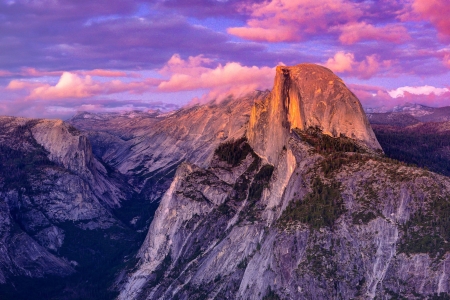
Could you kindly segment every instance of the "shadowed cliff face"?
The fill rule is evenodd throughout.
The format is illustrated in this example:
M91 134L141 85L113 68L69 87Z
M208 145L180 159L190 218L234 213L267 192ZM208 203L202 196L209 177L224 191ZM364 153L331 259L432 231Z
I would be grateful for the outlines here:
M0 299L90 299L93 294L100 298L106 295L104 299L112 299L111 293L103 280L113 276L111 269L122 263L128 251L135 251L142 237L137 230L145 227L145 208L151 206L141 204L140 198L134 196L132 188L127 184L127 178L94 157L89 141L79 130L60 120L31 119L10 117L0 117ZM82 281L83 289L75 289Z
M258 154L266 158L272 164L276 163L281 149L286 146L291 130L297 128L303 130L313 126L321 129L323 133L334 137L345 136L356 140L365 146L373 150L382 150L371 128L358 99L345 85L342 80L326 68L311 64L301 64L293 67L278 66L273 89L268 97L255 105L252 111L249 124L248 137L251 145Z

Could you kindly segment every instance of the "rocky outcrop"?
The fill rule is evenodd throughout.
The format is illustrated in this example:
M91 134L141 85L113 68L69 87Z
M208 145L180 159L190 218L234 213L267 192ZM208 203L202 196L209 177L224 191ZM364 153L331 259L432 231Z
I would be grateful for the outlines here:
M206 168L185 163L179 167L174 180L163 198L138 256L140 261L121 288L120 299L355 299L432 297L449 292L449 248L450 182L448 178L385 158L375 151L380 149L359 104L341 82L330 82L334 75L319 67L307 65L278 70L276 85L270 96L253 107L248 133L248 141L244 138L227 141L216 149L212 160ZM284 84L299 78L316 78L310 83Z
M233 138L238 138L244 134L252 106L254 102L264 98L269 92L255 92L239 99L229 98L218 103L212 102L205 105L197 105L166 114L154 113L145 113L112 117L110 115L81 113L67 122L85 131L93 145L94 153L104 161L116 168L122 173L132 178L132 183L136 190L151 201L159 201L172 180L176 169L182 162L187 161L203 167L208 166L212 158L214 150L221 142Z
M347 161L328 174L326 165L332 158L319 153L311 155L314 148L292 137L288 143L297 162L291 175L286 181L281 163L266 180L258 181L264 167L263 160L250 155L236 167L228 165L227 171L233 173L237 179L230 183L219 179L219 167L203 169L188 164L181 166L171 187L164 196L140 253L141 262L122 289L119 299L189 299L197 297L212 299L261 299L269 295L276 295L281 299L295 299L354 298L371 299L395 295L408 298L420 295L425 297L441 293L448 293L448 278L449 249L445 241L446 224L435 231L431 220L442 222L450 211L446 208L439 213L434 210L435 205L450 206L450 182L447 178L421 170L390 162L372 154L339 154ZM436 247L426 240L435 234ZM249 166L242 174L242 166ZM436 194L441 202L435 203ZM263 190L256 192L259 185Z
M51 275L66 276L74 272L74 270L68 261L62 257L58 257L51 253L46 245L42 245L25 233L18 230L17 225L14 220L13 216L10 212L10 208L6 199L2 197L0 201L0 284L6 284L10 275L23 275L31 277L42 277L46 275ZM63 239L63 234L59 237Z
M106 168L97 160L94 157L90 143L87 137L74 127L60 120L42 120L32 127L31 131L34 139L49 152L48 156L50 160L70 171L75 173L84 180L89 183L91 190L95 193L96 197L111 207L119 207L121 200L128 198L120 189L120 185L113 182L106 176L107 172Z
M111 242L110 232L114 231L114 239L127 231L120 220L111 212L123 204L128 198L131 190L126 183L116 178L93 156L90 144L86 137L71 125L59 120L43 120L7 117L0 117L0 124L0 228L0 283L9 283L13 278L26 277L67 276L76 272L81 263L78 254L72 255L77 251L86 251L84 241L75 235L85 232L87 236L99 230L103 231L98 242L103 238ZM19 286L19 281L13 282Z
M273 89L268 97L256 103L252 110L249 124L248 137L250 143L257 153L272 163L276 163L278 153L285 146L293 128L304 130L310 127L316 127L321 129L323 133L334 137L345 136L356 140L373 150L382 150L371 128L360 103L356 97L345 85L342 80L326 68L311 64L301 64L293 67L281 66L277 67L275 80Z

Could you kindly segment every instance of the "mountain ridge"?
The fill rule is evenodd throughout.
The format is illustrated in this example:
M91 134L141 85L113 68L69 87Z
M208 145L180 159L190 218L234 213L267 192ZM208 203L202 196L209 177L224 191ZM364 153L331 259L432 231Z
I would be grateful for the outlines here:
M297 110L284 104L288 99L281 97L271 106L260 108L258 100L252 111L253 124L249 124L250 135L255 134L251 127L259 122L259 134L268 133L268 145L254 137L227 140L218 147L209 166L201 167L185 162L178 169L174 180L162 199L145 241L139 252L140 261L120 288L121 292L118 299L174 299L208 298L215 299L289 299L358 298L431 296L448 292L449 286L440 279L450 277L445 265L450 259L446 230L446 216L450 211L450 179L418 168L410 167L385 157L360 145L357 140L325 131L319 126L297 128L290 117L299 115ZM427 243L428 236L434 236L437 245ZM281 66L277 76L284 76ZM433 227L432 220L436 220L438 227ZM282 142L269 139L279 138Z
M250 143L256 152L267 159L271 164L276 164L276 155L282 149L293 128L305 130L311 127L317 127L325 134L335 137L346 136L353 139L374 150L382 151L365 115L361 105L355 95L348 89L340 78L335 75L327 68L311 64L301 64L293 67L277 66L273 90L269 96L254 106L251 113L247 135Z
M372 109L366 109L367 115L371 124L384 124L398 126L406 126L415 124L421 122L427 123L428 122L443 122L450 121L450 106L436 107L431 107L415 103L406 103L405 105L397 106L391 109L384 109L380 110Z

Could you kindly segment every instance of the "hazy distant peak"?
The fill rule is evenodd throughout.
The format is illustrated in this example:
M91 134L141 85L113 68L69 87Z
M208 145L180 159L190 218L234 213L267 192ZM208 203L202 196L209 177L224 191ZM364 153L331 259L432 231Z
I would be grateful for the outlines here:
M422 110L425 111L431 111L435 108L416 103L406 102L406 103L392 107L383 106L377 107L365 107L364 109L366 113L384 113L395 112L416 111Z

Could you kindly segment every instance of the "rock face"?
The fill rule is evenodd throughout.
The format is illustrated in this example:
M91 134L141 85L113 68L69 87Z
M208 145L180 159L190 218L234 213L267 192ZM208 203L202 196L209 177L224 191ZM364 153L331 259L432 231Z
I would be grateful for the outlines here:
M120 190L120 184L116 184L106 177L107 172L106 168L97 160L94 157L90 143L86 136L82 135L79 130L60 120L43 120L31 128L32 134L37 143L43 146L49 153L49 159L53 162L76 174L86 181L90 183L92 189L98 199L105 203L110 207L116 207L120 206L120 202L127 197L124 192Z
M241 136L245 131L251 108L255 100L263 97L268 93L256 92L247 97L185 108L173 113L149 112L132 112L120 114L100 114L80 113L68 122L7 117L0 117L0 218L2 222L0 228L0 298L28 299L45 290L49 298L66 299L114 298L114 293L110 288L114 281L114 271L127 265L136 253L143 241L151 219L162 195L170 185L177 167L187 159L205 167L211 161L215 148L224 140ZM75 288L82 283L84 289Z
M15 287L22 293L27 293L23 285L32 278L45 278L51 275L58 277L66 277L93 265L110 254L98 252L102 243L119 246L118 240L123 239L121 243L130 244L129 238L136 238L136 234L117 215L120 207L128 202L132 189L112 170L108 169L93 156L90 143L83 134L72 126L60 120L43 120L7 117L0 117L0 283L7 283ZM0 295L6 290L10 291L6 285L0 285ZM19 294L13 292L11 298L20 299ZM48 283L42 280L39 284L43 286ZM36 284L31 284L32 288L36 289ZM55 284L53 278L50 286Z
M380 299L443 296L450 291L450 247L448 243L450 236L450 179L418 168L408 167L401 163L385 158L375 151L379 146L357 101L341 82L329 82L338 79L320 66L304 65L290 68L278 68L275 88L267 99L256 104L252 111L247 137L227 141L219 146L207 167L201 167L188 163L180 165L173 181L163 198L138 256L140 261L121 289L119 299ZM308 85L298 81L300 77L316 79Z
M176 169L183 161L189 161L203 167L207 167L212 158L214 150L220 143L230 138L238 138L244 134L253 103L265 97L268 92L256 92L239 99L228 99L218 103L213 102L206 105L189 107L167 114L154 113L138 114L125 114L118 117L100 114L81 113L67 122L84 131L93 143L94 151L98 157L132 179L132 183L136 190L151 201L159 201L172 180Z
M274 88L268 97L254 106L251 114L248 133L249 142L257 153L272 163L276 162L278 153L286 144L292 130L296 128L304 130L310 127L319 127L323 133L335 137L343 135L356 140L368 147L375 150L382 150L371 128L358 99L345 85L342 80L325 67L309 64L301 64L293 67L277 66Z
M450 182L447 178L418 169L391 163L371 154L363 154L357 159L350 159L357 154L339 153L346 162L330 172L325 167L332 157L318 153L311 155L314 148L292 137L288 142L296 162L291 176L286 180L289 157L287 150L282 156L284 161L264 177L266 166L256 155L249 154L235 167L218 159L206 170L189 164L181 165L173 182L163 199L139 255L141 261L137 270L122 289L119 299L188 299L203 297L210 299L262 299L266 296L276 295L281 299L295 299L354 298L371 299L396 295L408 298L418 295L427 296L449 291L449 273L446 266L450 261L449 249L444 241L448 227L433 228L433 219L443 221L449 210L437 213L433 207L448 207L450 198ZM435 234L436 248L426 240ZM221 176L225 171L234 175L227 177ZM336 209L327 209L332 204Z

